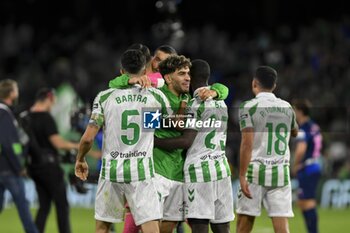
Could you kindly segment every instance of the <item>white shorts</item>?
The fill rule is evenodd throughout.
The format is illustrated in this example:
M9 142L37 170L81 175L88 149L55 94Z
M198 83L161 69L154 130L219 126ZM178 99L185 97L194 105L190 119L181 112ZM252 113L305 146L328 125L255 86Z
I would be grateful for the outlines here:
M160 204L158 196L153 179L128 183L121 183L111 182L107 180L100 179L98 183L95 205L95 219L97 220L114 223L123 221L124 217L124 212L125 200L127 200L131 212L134 218L136 225L140 225L149 221L161 219Z
M234 220L233 201L233 197L231 179L229 176L221 180L211 182L191 183L185 183L185 218L205 219L209 219L211 223L224 223L229 222Z
M250 193L252 194L252 199L247 198L242 192L241 189L238 192L238 197L236 213L241 214L252 216L260 216L261 212L261 204L262 202L267 211L269 217L293 217L294 215L292 209L292 204L291 187L289 183L287 186L281 187L265 187L255 184L249 184Z
M161 210L163 214L163 220L170 221L184 221L184 204L183 206L184 200L183 193L184 183L182 182L171 180L164 177L158 174L155 174L154 180L161 202Z

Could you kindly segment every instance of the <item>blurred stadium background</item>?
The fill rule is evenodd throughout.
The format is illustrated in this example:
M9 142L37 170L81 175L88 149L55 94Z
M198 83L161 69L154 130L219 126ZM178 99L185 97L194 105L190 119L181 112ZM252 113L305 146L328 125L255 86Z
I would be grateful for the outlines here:
M227 145L227 153L233 173L234 193L237 187L237 171L240 134L238 129L236 109L242 101L252 97L250 86L252 70L260 64L265 64L276 68L279 73L279 85L275 93L283 99L309 98L313 104L312 116L322 127L324 140L322 181L318 189L318 200L322 208L320 216L321 232L348 232L350 215L350 140L349 133L350 93L350 15L344 1L323 2L319 1L280 1L276 0L232 2L229 7L224 0L209 1L187 0L118 1L68 0L1 0L0 5L0 79L11 78L19 81L20 93L20 103L16 111L20 112L30 106L37 89L44 86L56 87L59 100L53 112L61 134L69 139L80 140L79 122L72 125L71 116L79 113L82 120L96 94L107 87L107 82L119 73L118 57L131 43L143 43L153 51L160 44L170 44L180 53L193 59L200 58L207 60L212 68L212 82L220 82L230 87L230 94L226 102L230 109L230 120ZM69 198L72 208L71 220L74 232L92 232L94 228L93 211L95 184L84 184L79 194L75 186L70 185ZM5 199L6 210L0 215L0 232L22 232L21 225L8 193ZM295 208L296 218L290 221L292 232L305 232L300 213ZM273 232L270 222L265 215L256 226L257 232ZM32 182L27 180L28 197L35 213L36 195ZM70 154L62 155L68 181L73 168ZM53 212L46 232L52 233L57 232ZM94 169L95 159L89 158L90 167Z

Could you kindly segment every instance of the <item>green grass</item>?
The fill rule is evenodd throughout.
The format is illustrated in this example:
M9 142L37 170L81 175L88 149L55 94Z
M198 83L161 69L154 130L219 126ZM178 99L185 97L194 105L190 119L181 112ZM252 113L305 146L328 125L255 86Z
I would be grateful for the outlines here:
M325 209L320 209L319 212L320 224L319 222L320 233L344 233L350 231L350 209L339 210ZM94 220L94 211L91 209L85 209L73 208L71 211L71 224L73 233L83 233L94 232L95 223ZM16 210L15 208L7 208L0 215L0 233L19 233L24 232ZM262 216L256 219L254 228L253 229L253 233L273 233L272 225L270 219L267 217L265 212L263 212ZM293 233L306 233L301 213L298 209L294 209L295 217L290 219L289 223L290 225L290 231ZM46 233L58 233L56 222L56 216L53 208L50 214L46 228ZM123 223L119 224L116 224L116 229L118 233L122 232ZM231 232L235 232L235 226L236 222L235 221L231 223ZM189 228L186 225L186 233L190 232ZM33 215L37 210L32 210Z

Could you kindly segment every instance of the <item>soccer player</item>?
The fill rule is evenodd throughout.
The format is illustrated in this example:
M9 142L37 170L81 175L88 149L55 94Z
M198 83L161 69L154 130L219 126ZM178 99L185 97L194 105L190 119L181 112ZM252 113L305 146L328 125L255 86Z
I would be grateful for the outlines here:
M197 127L195 124L186 126L181 136L177 137L162 139L155 138L155 146L161 148L168 150L181 149L187 149L186 158L184 166L185 182L185 216L189 223L193 233L202 233L209 232L209 222L214 233L230 233L230 226L229 222L234 219L233 208L232 185L231 186L230 170L225 153L226 133L228 116L226 103L222 100L212 100L204 101L199 98L198 93L200 89L205 88L209 89L208 82L210 75L210 66L205 60L194 60L190 71L191 77L191 85L194 91L194 98L189 102L187 114L192 114L194 118L189 118L187 123L191 122L205 122L218 123L218 125L211 128Z
M319 126L310 118L310 111L311 103L305 99L299 99L292 102L296 115L296 119L300 127L300 130L296 139L296 143L294 163L292 173L297 176L297 179L299 183L298 194L298 200L297 202L299 207L303 212L305 223L307 227L308 233L318 233L318 219L316 209L317 202L316 201L316 190L321 174L321 167L318 160L321 154L322 144L322 137Z
M176 50L172 47L168 45L161 45L155 50L154 55L151 61L152 67L153 72L159 72L159 63L164 60L171 55L177 55L177 54Z
M154 148L154 160L157 186L162 202L163 217L161 228L161 233L171 233L176 225L178 221L183 221L184 217L183 210L183 171L184 159L182 155L183 149L166 150L159 148ZM181 105L182 101L188 99L188 95L190 83L190 78L189 74L191 63L186 57L177 55L172 55L159 64L159 70L165 80L166 84L160 89L165 95L169 101L173 111L177 112ZM205 90L207 96L216 97L220 99L225 99L228 94L227 88L220 84L213 84L210 90ZM110 87L121 88L133 84L134 79L124 75L116 78L109 83ZM180 136L180 132L172 128L163 128L155 130L155 135L160 138L166 138Z
M136 77L135 82L139 83L145 87L149 87L150 85L149 75L153 74L159 71L158 66L159 62L164 60L171 55L176 53L175 49L167 45L163 45L159 47L155 50L154 57L151 57L149 48L145 45L137 43L132 45L127 49L137 49L141 51L144 55L146 59L146 69L145 73L149 76ZM124 218L125 223L124 226L123 233L138 233L141 227L136 226L132 215L129 208L128 204L126 202L125 220ZM152 80L155 81L157 80Z
M141 130L142 118L142 108L149 107L166 110L169 103L162 92L154 88L142 89L138 86L132 86L124 89L117 89L111 88L105 91L100 92L94 101L92 115L88 126L81 140L76 162L75 172L80 179L86 180L88 173L88 166L85 160L85 156L92 146L94 137L103 126L104 140L102 154L102 165L96 198L95 207L96 232L108 233L111 223L123 221L125 198L128 203L137 225L141 225L141 229L145 233L159 232L158 220L161 219L160 204L158 195L153 181L154 169L152 155L154 131L147 131ZM145 65L145 58L139 50L127 50L121 58L122 72L132 77L144 75Z
M294 110L289 103L277 97L272 93L276 87L277 73L273 68L266 66L261 66L256 69L252 84L252 88L255 98L242 103L239 110L240 127L241 131L240 162L239 178L240 182L240 190L238 194L237 211L237 233L244 233L251 232L254 222L256 216L260 216L262 202L267 210L268 215L272 220L274 231L280 233L285 233L289 232L288 217L293 217L292 206L291 187L289 174L290 152L288 144L291 134L294 138L298 132L298 127L296 122Z

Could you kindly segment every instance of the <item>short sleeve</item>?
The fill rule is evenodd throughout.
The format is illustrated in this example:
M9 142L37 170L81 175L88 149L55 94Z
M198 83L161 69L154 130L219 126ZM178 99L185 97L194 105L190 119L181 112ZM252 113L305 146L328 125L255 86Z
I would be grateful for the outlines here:
M110 88L114 88L121 89L130 87L131 85L128 84L129 80L129 76L127 74L123 74L123 75L117 77L109 82L109 86Z
M56 123L53 117L48 113L45 118L46 118L45 121L46 121L45 126L45 133L47 137L49 137L53 135L58 134L58 131Z
M239 120L240 128L241 132L244 128L249 128L253 127L253 122L251 118L251 115L249 114L249 110L246 106L246 102L244 102L240 105L239 110Z
M217 98L215 99L220 100L224 100L228 97L229 91L229 89L224 85L219 83L215 83L209 88L212 90L216 91L217 93Z
M99 127L103 127L102 126L104 122L104 116L101 99L102 97L101 93L99 94L98 94L93 103L91 116L89 122L89 124L91 124L95 125Z

